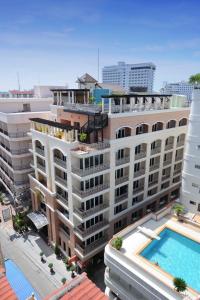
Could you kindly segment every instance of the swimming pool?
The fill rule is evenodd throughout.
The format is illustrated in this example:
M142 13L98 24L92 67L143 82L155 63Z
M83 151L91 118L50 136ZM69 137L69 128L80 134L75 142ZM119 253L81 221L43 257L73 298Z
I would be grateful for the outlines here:
M158 263L159 267L170 274L174 277L181 277L186 281L187 285L199 292L200 292L200 244L172 230L166 228L158 235L162 238L159 240L154 240L139 254L142 256L152 262Z
M19 300L24 300L31 296L31 295L33 292L37 300L41 300L40 299L37 293L33 288L22 272L15 264L12 260L7 260L5 261L6 275L8 280L11 286L15 292Z

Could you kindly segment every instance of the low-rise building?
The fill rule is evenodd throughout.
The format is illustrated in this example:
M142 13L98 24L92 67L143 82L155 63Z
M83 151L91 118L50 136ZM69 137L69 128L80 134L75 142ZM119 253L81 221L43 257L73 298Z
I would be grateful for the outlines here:
M15 201L20 203L24 199L30 199L28 174L31 172L31 168L30 164L32 156L29 150L31 142L31 138L28 134L30 130L30 118L37 117L49 118L50 105L52 104L52 98L48 98L44 99L40 98L8 98L6 99L0 99L0 172L0 181L15 200Z
M186 96L188 101L191 102L192 98L192 94L194 89L194 84L188 83L190 82L180 81L182 82L170 83L165 83L163 88L160 90L164 93L176 94L183 95L185 95Z
M118 231L139 219L151 211L155 212L163 207L179 196L183 155L188 122L189 108L178 102L176 108L171 95L148 94L112 95L102 99L101 105L88 104L89 90L54 90L54 102L49 119L31 118L32 149L34 174L30 175L30 180L33 210L36 212L41 211L46 215L47 220L44 224L44 231L51 243L57 243L64 254L70 257L76 255L80 268L84 267L92 257L102 252L108 240Z

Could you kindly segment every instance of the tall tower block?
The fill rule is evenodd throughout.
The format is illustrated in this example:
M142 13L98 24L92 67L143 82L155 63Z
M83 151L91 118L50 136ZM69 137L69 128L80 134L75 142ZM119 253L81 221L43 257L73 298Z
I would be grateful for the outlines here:
M190 115L189 122L187 138L186 147L184 158L184 164L182 176L182 194L181 201L184 206L190 211L194 213L200 212L200 86L194 88Z

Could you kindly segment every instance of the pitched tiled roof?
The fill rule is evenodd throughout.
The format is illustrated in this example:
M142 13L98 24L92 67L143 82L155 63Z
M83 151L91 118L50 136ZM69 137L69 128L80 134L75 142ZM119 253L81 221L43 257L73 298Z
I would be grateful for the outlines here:
M44 300L50 300L52 299L61 300L107 300L109 299L92 281L88 279L86 273L84 273L80 275L68 282L61 288L56 291L54 291L51 295L47 296Z
M92 77L92 76L87 73L84 74L84 75L78 78L77 82L86 83L95 83L98 81Z
M15 293L11 287L5 275L4 275L0 277L0 299L3 300L18 300L18 299Z

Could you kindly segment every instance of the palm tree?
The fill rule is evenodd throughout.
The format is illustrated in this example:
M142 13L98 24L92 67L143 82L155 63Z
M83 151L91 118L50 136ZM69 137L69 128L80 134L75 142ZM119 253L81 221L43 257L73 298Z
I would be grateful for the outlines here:
M187 285L184 279L176 277L176 278L173 279L173 283L175 288L177 292L183 292L187 289Z
M176 204L175 204L173 208L175 213L178 218L179 218L182 213L183 215L184 210L184 206L178 203Z
M200 84L200 73L196 73L198 74L191 75L189 79L189 82L192 84Z

